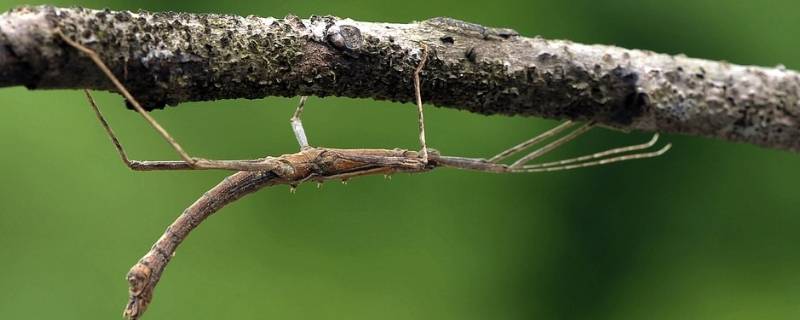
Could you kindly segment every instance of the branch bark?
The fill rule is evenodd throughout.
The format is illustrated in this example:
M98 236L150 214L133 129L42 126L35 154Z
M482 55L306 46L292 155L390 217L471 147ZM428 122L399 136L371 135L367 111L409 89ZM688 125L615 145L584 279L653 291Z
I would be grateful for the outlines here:
M786 150L800 151L800 74L791 70L738 65L601 45L586 45L565 41L523 37L509 29L491 28L447 18L436 18L409 24L369 23L318 15L304 20L290 15L282 19L204 14L136 12L45 7L22 7L0 15L0 86L24 85L32 89L61 88L84 88L114 90L108 79L85 58L54 35L55 29L97 52L148 110L188 101L306 95L369 98L406 102L415 100L412 78L423 44L429 48L430 58L422 74L424 100L429 103L479 113L596 121L617 128L704 136Z

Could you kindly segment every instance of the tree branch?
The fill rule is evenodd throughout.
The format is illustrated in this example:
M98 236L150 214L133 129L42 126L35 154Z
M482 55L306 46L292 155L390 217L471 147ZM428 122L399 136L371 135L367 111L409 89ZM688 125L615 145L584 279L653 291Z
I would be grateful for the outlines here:
M422 44L428 47L430 58L422 74L422 92L425 102L481 113L589 120L624 129L666 132L717 138L800 152L800 75L796 71L737 65L600 45L585 45L564 41L522 37L510 29L490 28L446 18L436 18L409 24L369 23L318 15L304 21L291 15L283 19L176 13L123 12L45 7L22 7L0 15L0 86L24 85L30 88L85 88L114 90L107 78L88 60L55 36L56 30L98 52L136 97L150 110L189 101L298 95L341 96L414 102L412 75L419 62Z

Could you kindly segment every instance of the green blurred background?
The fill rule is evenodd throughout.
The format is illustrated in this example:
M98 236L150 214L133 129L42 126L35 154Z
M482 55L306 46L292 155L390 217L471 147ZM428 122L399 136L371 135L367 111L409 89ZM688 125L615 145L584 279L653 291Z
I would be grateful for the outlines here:
M376 176L353 180L348 184L302 185L293 196L285 186L266 189L225 208L199 228L181 248L165 274L146 319L796 319L800 313L800 198L800 155L707 139L669 135L674 150L660 158L581 170L544 174L498 175L442 170L417 176L397 175L391 182ZM126 300L125 273L187 205L225 176L224 172L132 172L123 166L79 91L28 91L23 88L0 89L0 260L0 319L117 319ZM107 1L49 2L95 8L169 10L268 16L331 14L362 20L405 22L442 15L517 30L524 35L617 45L733 62L800 69L800 47L797 43L799 1L498 1L469 3L462 1L265 1L235 4L231 1ZM153 114L195 155L211 158L249 158L293 152L296 148L288 121L297 99L190 103ZM338 98L311 99L304 118L311 144L334 147L416 147L416 115L412 105ZM488 156L554 125L555 121L527 118L489 117L431 107L426 112L429 144L452 155ZM134 159L177 159L164 142L134 113L124 110L119 96L97 93L99 101ZM648 140L648 134L625 134L598 129L550 159ZM0 9L7 10L24 2L0 0Z

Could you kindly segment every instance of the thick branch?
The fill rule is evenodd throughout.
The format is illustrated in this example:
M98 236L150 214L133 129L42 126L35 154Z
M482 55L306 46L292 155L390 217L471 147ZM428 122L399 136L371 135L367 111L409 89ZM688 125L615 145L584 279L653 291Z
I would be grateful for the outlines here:
M24 85L30 88L87 88L113 90L110 83L90 61L53 35L56 29L97 52L141 102L151 109L188 101L306 95L359 97L411 102L414 98L412 75L419 62L422 43L429 47L430 57L422 75L424 101L479 113L591 120L621 128L705 136L800 152L800 75L795 71L746 66L598 45L586 45L563 41L521 37L509 29L488 28L447 18L436 18L409 24L368 23L326 16L303 20L290 16L283 19L176 13L121 12L25 6L0 16L0 86Z

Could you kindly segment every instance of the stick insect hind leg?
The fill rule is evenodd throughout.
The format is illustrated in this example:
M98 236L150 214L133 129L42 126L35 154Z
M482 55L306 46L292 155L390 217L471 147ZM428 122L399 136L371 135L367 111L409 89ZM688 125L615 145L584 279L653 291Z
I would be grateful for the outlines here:
M213 160L191 157L163 127L151 116L145 110L111 71L96 52L72 40L59 31L55 32L68 44L88 56L114 85L119 92L127 99L134 108L173 148L184 161L142 161L130 160L117 138L100 111L88 90L84 91L99 120L109 136L123 161L129 168L139 171L170 170L218 169L240 171L272 171L288 173L292 170L284 163L274 158L269 157L260 159L248 160Z
M631 152L647 149L653 146L658 140L659 136L656 132L649 141L645 143L615 148L582 156L544 163L538 164L526 164L571 141L585 133L595 126L595 122L590 122L583 125L552 142L529 153L511 164L508 168L509 172L540 172L566 170L607 164L629 160L641 159L660 156L671 148L671 144L668 144L656 151L625 154ZM624 154L620 156L610 157L618 154ZM542 135L549 134L547 132ZM554 129L559 129L560 126Z
M489 172L504 173L545 172L567 170L608 164L617 162L655 157L662 155L671 148L671 144L667 144L659 150L648 152L633 152L647 149L655 145L659 137L657 133L646 143L614 148L586 155L538 164L527 164L532 161L571 141L585 133L595 126L595 122L590 122L580 126L552 142L529 153L509 165L503 164L499 162L549 138L575 126L573 121L565 121L560 125L504 151L487 160L470 158L441 156L437 157L437 162L441 165L463 169Z

